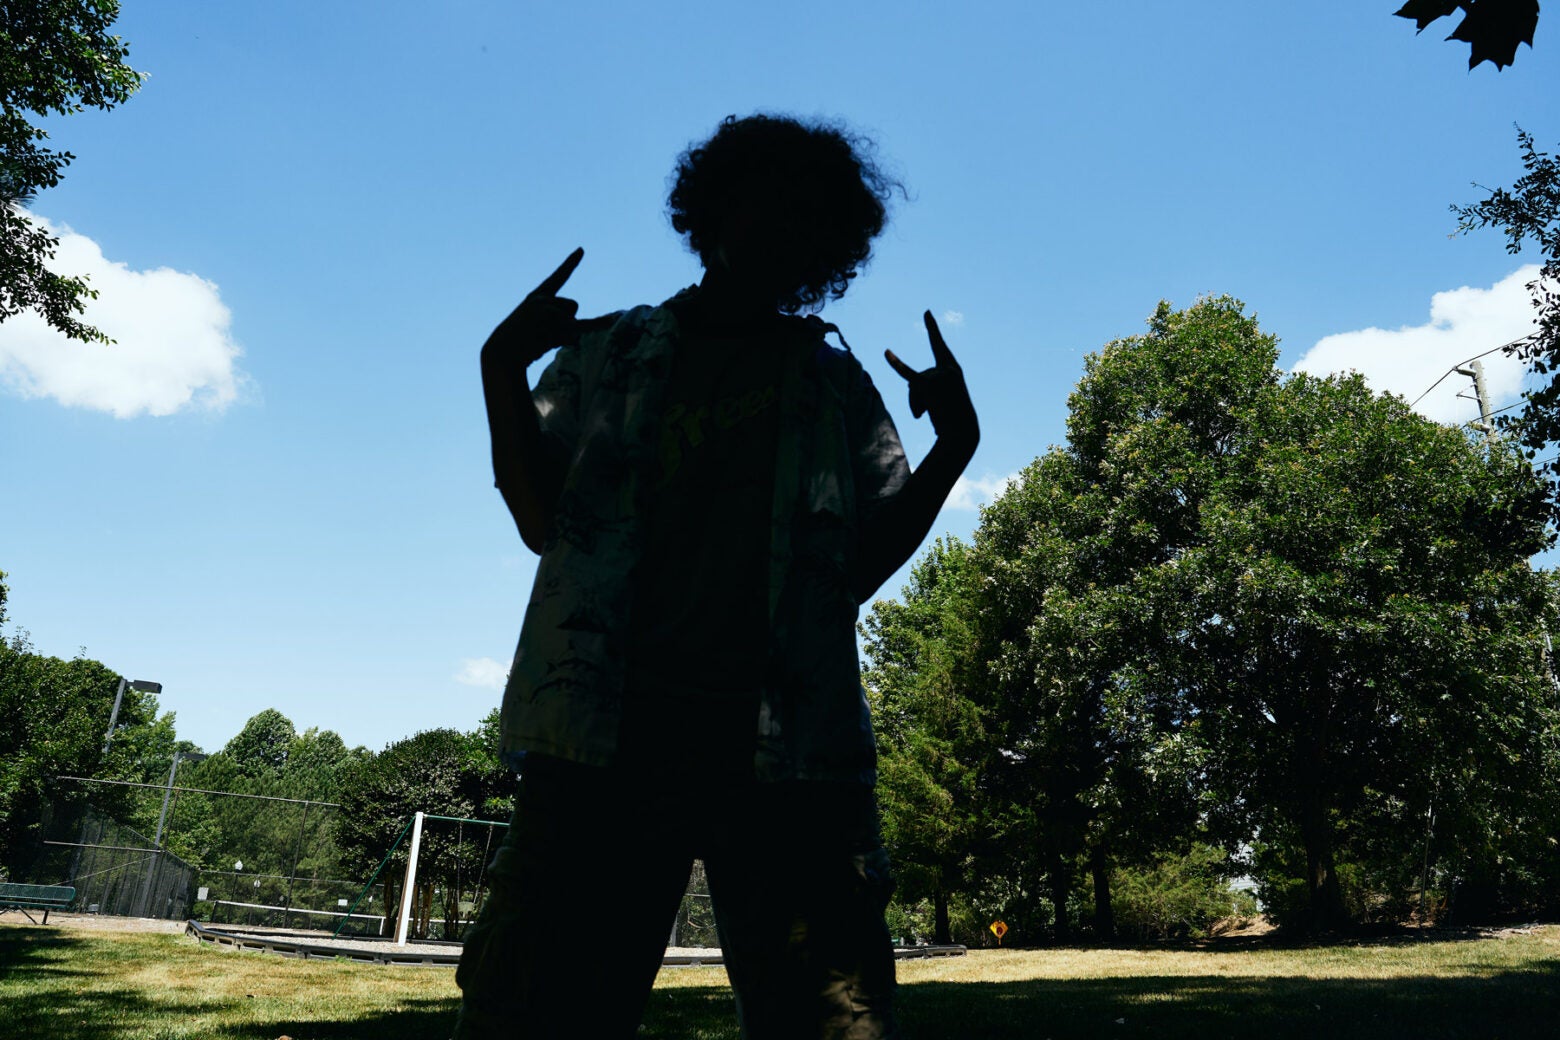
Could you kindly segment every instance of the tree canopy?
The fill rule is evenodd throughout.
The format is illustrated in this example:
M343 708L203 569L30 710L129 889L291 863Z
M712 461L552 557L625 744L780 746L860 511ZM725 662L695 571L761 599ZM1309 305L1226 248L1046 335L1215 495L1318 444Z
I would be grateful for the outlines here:
M1470 877L1514 852L1513 836L1539 819L1556 784L1557 699L1541 643L1553 609L1550 581L1526 562L1546 541L1542 485L1510 445L1489 446L1417 416L1400 398L1372 393L1359 377L1281 377L1276 344L1236 300L1216 296L1179 311L1161 303L1144 334L1113 342L1091 358L1070 403L1067 445L1048 451L984 512L972 546L939 542L918 563L903 604L877 603L864 626L871 685L883 725L886 830L913 868L911 896L961 885L966 898L1066 939L1092 895L1095 934L1113 929L1112 880L1176 872L1207 889L1209 846L1221 847L1226 875L1239 864L1258 873L1274 905L1304 924L1328 929L1356 916L1363 871L1401 906L1427 811L1441 818L1437 860L1444 876Z
M118 0L31 0L0 4L0 322L23 311L36 311L54 328L72 338L108 342L106 335L79 320L86 300L96 296L84 278L57 274L48 268L59 242L21 211L40 191L57 185L74 154L45 146L50 135L33 119L79 112L90 106L107 110L127 100L140 86L143 76L125 64L129 46L109 32L118 14Z
M62 776L141 781L149 779L149 762L166 770L173 750L173 716L160 711L155 696L127 687L120 708L115 736L105 754L105 735L120 677L102 663L82 656L69 660L36 654L25 631L17 631L7 640L0 640L0 871L25 875L41 857L46 831L55 818L69 818L87 805L89 798L104 809L128 817L135 813L136 801L130 789L109 787L96 791Z
M361 760L345 773L338 792L342 807L335 830L347 872L367 878L384 857L395 849L394 869L384 879L391 890L404 867L409 846L395 843L416 811L463 820L506 820L512 805L514 777L498 760L496 708L472 734L450 729L428 730L392 744L376 755ZM442 820L436 829L431 823L422 838L414 932L426 936L432 915L435 887L440 891L447 938L453 939L462 913L461 892L468 892L502 838L502 829L480 825L454 825ZM386 902L393 905L397 897L387 894Z

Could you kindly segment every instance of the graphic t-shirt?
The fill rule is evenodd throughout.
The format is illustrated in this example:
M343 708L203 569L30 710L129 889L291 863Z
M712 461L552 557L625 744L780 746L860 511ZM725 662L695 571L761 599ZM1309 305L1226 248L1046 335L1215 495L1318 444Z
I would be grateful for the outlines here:
M537 573L504 696L501 751L511 761L528 751L604 767L623 762L645 716L630 666L629 643L647 643L638 625L656 605L635 612L637 593L671 585L639 579L658 569L686 587L691 571L658 560L643 568L654 510L651 465L659 457L672 365L690 340L681 307L694 296L688 292L658 307L638 307L583 324L580 343L560 348L538 380L532 394L542 431L565 471L564 487ZM859 592L851 582L857 539L875 513L903 487L911 474L900 440L879 395L855 357L824 342L821 323L778 318L773 336L779 377L773 455L749 460L774 471L768 530L767 608L748 607L763 624L768 646L755 655L760 707L742 722L748 774L764 781L873 782L875 742L859 677L855 625ZM656 671L676 689L690 689L716 672L708 661L682 660L677 675L668 675L663 651ZM713 657L708 643L696 652Z
M635 595L630 624L629 688L668 696L736 705L751 700L755 712L768 646L768 577L781 358L777 341L762 335L739 338L689 334L678 343L666 389L655 460L649 475L644 552L634 579Z

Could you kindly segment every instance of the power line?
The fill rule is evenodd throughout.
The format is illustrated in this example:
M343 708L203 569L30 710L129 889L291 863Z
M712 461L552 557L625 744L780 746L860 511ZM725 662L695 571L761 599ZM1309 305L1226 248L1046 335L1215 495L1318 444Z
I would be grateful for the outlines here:
M1410 404L1411 408L1436 388L1446 378L1456 372L1457 368L1498 352L1508 351L1520 344L1532 339L1531 334L1516 339L1456 363L1440 376L1432 385Z
M317 805L340 808L340 803L233 792L191 788L154 784L80 777L60 774L56 779L71 780L89 783L105 784L197 793L262 800L269 800L296 804Z
M1501 408L1492 410L1487 414L1491 416L1497 415L1515 408L1523 407L1525 402L1519 401ZM1460 425L1465 426L1472 426L1482 421L1482 417L1470 420Z

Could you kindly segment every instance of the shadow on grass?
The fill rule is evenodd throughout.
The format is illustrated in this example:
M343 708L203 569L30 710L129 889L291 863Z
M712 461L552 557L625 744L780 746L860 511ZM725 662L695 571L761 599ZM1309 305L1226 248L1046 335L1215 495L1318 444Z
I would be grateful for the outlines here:
M1193 940L1169 940L1159 943L1101 945L1100 949L1126 949L1142 951L1195 951L1199 953L1242 953L1257 950L1289 951L1319 949L1347 949L1361 947L1389 947L1486 941L1509 932L1507 928L1472 926L1425 928L1387 927L1361 928L1350 931L1315 934L1280 929L1253 935L1233 934Z
M1024 1038L1122 1037L1189 1038L1234 1037L1280 1040L1287 1038L1346 1038L1555 1037L1560 1014L1560 963L1468 977L1420 977L1381 979L1314 979L1299 977L1157 976L992 983L921 983L901 987L900 1009L907 1039L955 1037Z
M1274 1040L1429 1038L1552 1038L1560 1034L1560 962L1475 976L1372 979L1316 979L1289 977L1168 976L1012 982L924 982L900 986L899 1009L906 1040L1030 1040L1109 1037L1151 1037L1161 1040L1231 1038ZM728 991L710 988L661 990L654 995L642 1036L671 1039L676 1037L737 1038Z
M1507 1039L1553 1037L1560 1017L1560 960L1461 976L1358 979L1234 976L1215 974L1005 982L920 982L900 987L900 1013L907 1040L941 1038L1013 1040L1119 1037L1273 1040L1499 1037ZM31 935L0 928L0 1035L58 1040L275 1040L284 1034L299 1040L445 1040L453 1023L456 999L407 997L382 1010L311 1008L307 1021L285 1021L260 1005L195 998L150 998L135 989L94 984L116 975L116 966L134 958L102 957L103 943L43 929ZM662 988L653 992L641 1036L647 1040L737 1040L730 990L713 987ZM581 1036L588 1035L588 1018L582 1018ZM197 1021L221 1023L197 1029Z
M327 998L296 1018L261 1001L169 993L148 994L122 981L123 972L150 951L146 945L40 926L34 929L0 928L0 1039L35 1040L275 1040L283 1035L299 1040L447 1040L455 1020L458 998L415 996L412 985L388 1007L366 1009L349 998L338 1011ZM670 1001L657 990L642 1037L695 1040L737 1037L731 992L722 986L680 992ZM260 958L272 955L187 948L171 951L174 958ZM446 968L359 966L364 971L405 973L409 983L424 972L448 973ZM582 1018L581 1036L588 1035L588 1019Z

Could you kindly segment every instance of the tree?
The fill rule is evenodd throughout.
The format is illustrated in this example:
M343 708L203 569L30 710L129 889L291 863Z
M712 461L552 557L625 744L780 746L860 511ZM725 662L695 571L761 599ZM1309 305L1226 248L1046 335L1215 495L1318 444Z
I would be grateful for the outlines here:
M1533 136L1520 128L1516 131L1526 173L1509 188L1487 189L1487 198L1468 206L1452 206L1462 233L1488 227L1501 229L1507 240L1507 252L1517 255L1530 240L1543 254L1540 275L1527 285L1537 313L1535 334L1515 346L1515 353L1528 364L1534 374L1549 377L1546 384L1524 393L1524 407L1517 416L1500 416L1500 426L1517 437L1530 459L1560 439L1560 159L1536 149ZM1551 518L1560 521L1560 458L1548 458L1539 464L1539 471L1550 480Z
M1452 768L1469 783L1497 783L1510 795L1517 762L1542 760L1529 739L1552 729L1553 692L1540 667L1539 640L1547 609L1543 583L1526 560L1545 544L1540 489L1522 460L1499 445L1486 452L1459 432L1414 415L1400 398L1373 394L1358 376L1320 380L1300 374L1271 389L1245 417L1247 445L1204 509L1203 541L1160 574L1160 601L1173 613L1175 671L1207 752L1207 782L1225 804L1242 806L1252 832L1267 837L1287 828L1303 849L1308 925L1326 929L1342 924L1346 917L1337 864L1351 824L1372 798L1387 795L1409 816L1426 805L1436 772Z
M1464 18L1446 39L1470 43L1469 69L1489 60L1499 70L1514 62L1516 49L1521 42L1532 46L1539 13L1539 0L1408 0L1394 15L1415 20L1418 33L1439 19L1453 15L1461 8Z
M473 735L450 729L428 730L394 743L348 770L341 781L336 831L347 872L366 879L390 851L415 811L462 819L478 819L500 807L513 788L513 776L499 765L488 724ZM483 868L486 832L430 829L424 832L416 895L418 935L426 935L435 886L444 892L445 938L458 938L454 923L463 915L459 895ZM397 850L398 868L393 860L392 875L404 869L408 849L404 842ZM394 876L386 876L386 903L393 904Z
M982 614L1009 619L993 660L993 678L1007 711L1005 768L1036 761L1032 783L1058 912L1066 895L1068 856L1144 819L1114 807L1144 804L1138 785L1157 784L1169 814L1193 777L1201 791L1200 823L1231 848L1253 835L1286 835L1301 847L1308 923L1328 928L1344 920L1336 859L1364 805L1390 797L1402 818L1426 806L1431 761L1466 763L1470 754L1509 763L1510 769L1462 770L1458 804L1494 805L1542 778L1521 765L1544 761L1542 735L1553 731L1553 695L1536 650L1548 598L1526 559L1546 543L1539 485L1521 460L1500 445L1490 450L1412 413L1401 399L1372 394L1359 378L1279 380L1275 344L1231 298L1213 298L1178 313L1161 304L1146 335L1117 342L1092 358L1071 402L1067 447L1043 458L983 516L976 540L1003 600ZM1140 839L1138 850L1164 849L1165 834ZM1168 786L1155 759L1177 763Z
M333 808L298 804L299 800L335 802L340 779L368 753L362 748L348 749L338 733L312 728L298 734L292 721L276 709L265 709L252 717L221 751L179 770L180 786L288 800L270 801L181 792L170 813L169 839L180 856L197 865L225 865L241 859L251 871L286 876L337 873L339 853L334 844Z
M1009 891L1024 893L1043 875L1057 938L1069 936L1083 872L1093 879L1095 934L1110 934L1113 877L1156 878L1203 842L1233 853L1255 840L1269 889L1297 892L1296 922L1330 929L1348 918L1342 872L1401 890L1422 861L1425 812L1436 812L1435 856L1444 871L1510 888L1543 857L1527 838L1555 806L1558 711L1540 640L1554 610L1551 580L1526 562L1546 541L1542 487L1517 453L1422 419L1399 398L1373 394L1359 378L1280 377L1276 343L1234 299L1218 296L1179 312L1161 303L1144 335L1116 341L1091 358L1071 402L1067 443L1041 457L983 513L971 551L938 546L921 562L903 605L877 605L867 627L891 785L905 748L915 752L912 792L935 813L957 804L947 761L976 773L967 799L991 849L1003 848ZM917 869L935 862L948 829L898 827ZM978 724L954 730L938 717L939 703L953 703Z
M172 733L172 715L159 712L155 697L127 688L118 717L123 728L104 756L104 737L120 677L98 661L80 657L68 661L34 653L25 633L15 633L9 641L0 641L0 871L29 875L44 851L45 834L53 821L72 818L92 802L97 808L128 819L138 807L131 788L88 789L87 785L58 779L66 775L140 781L145 775L140 752L162 732Z
M0 5L0 321L28 310L39 312L51 327L77 340L109 342L105 334L77 319L88 299L97 297L84 278L60 275L47 269L59 241L27 218L22 210L38 192L56 185L75 155L43 146L49 135L28 117L77 113L89 106L107 110L127 100L140 86L143 76L125 64L129 47L109 31L118 13L118 0L30 0Z
M251 778L274 778L281 775L298 735L291 720L275 709L265 709L249 719L241 731L224 746L222 753L237 769L241 775Z
M989 750L978 707L970 695L971 657L964 651L970 642L972 568L968 547L952 539L936 541L915 565L902 602L877 600L861 627L870 666L862 674L873 707L879 751L877 795L882 808L885 844L893 857L897 877L896 896L904 905L930 900L932 939L941 945L953 942L950 906L957 893L967 890L974 854L993 829L977 784Z
M1148 334L1115 341L1087 360L1084 377L1069 400L1068 442L1039 459L984 514L975 539L983 574L984 657L990 662L990 729L1001 734L996 768L1015 792L1032 791L1034 839L1042 850L1057 935L1069 935L1067 908L1080 864L1092 879L1095 930L1108 935L1113 926L1109 885L1115 861L1143 862L1164 846L1188 843L1197 815L1191 784L1192 759L1184 733L1189 720L1165 655L1167 616L1149 592L1149 578L1199 543L1201 510L1240 446L1238 413L1275 381L1276 342L1242 314L1238 301L1217 297L1179 313L1162 303L1150 319Z

